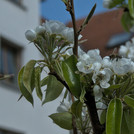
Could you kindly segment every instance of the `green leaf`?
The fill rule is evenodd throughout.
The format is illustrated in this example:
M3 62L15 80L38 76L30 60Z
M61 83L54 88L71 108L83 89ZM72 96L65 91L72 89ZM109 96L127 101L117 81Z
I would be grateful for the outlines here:
M55 100L61 93L64 87L54 76L50 75L48 79L48 82L46 92L45 99L42 104L44 104L51 101Z
M134 19L134 0L128 0L128 6L130 14Z
M109 8L112 8L118 5L123 4L121 3L125 0L112 0L110 5Z
M42 70L39 66L35 68L35 84L37 96L41 99L39 100L42 100L42 96L43 96L41 89L41 84L40 79Z
M65 113L55 113L49 116L54 122L56 124L62 128L69 130L73 129L72 128L72 114L68 112L63 112Z
M90 12L84 21L82 25L83 28L86 26L93 15L96 8L96 3L92 8Z
M23 97L22 93L18 99L18 101L21 100L22 96Z
M120 134L121 130L122 113L123 112L122 103L120 99L116 98L114 99L112 99L109 104L106 117L106 133L109 134Z
M115 90L120 88L122 86L119 84L115 84L117 85L112 85L108 88L104 90L105 95L108 95Z
M120 94L123 96L129 92L130 90L130 86L132 85L131 82L131 77L128 77L128 78L124 80L125 81L121 84L121 88L119 89L121 89Z
M128 108L130 109L125 109L123 113L122 125L122 129L121 134L133 134L134 132L134 108Z
M129 131L128 125L126 120L124 111L123 110L123 114L121 128L121 134L130 134Z
M18 75L18 80L19 88L23 96L32 104L33 104L33 97L32 96L25 87L23 83L23 78L24 66L20 71Z
M108 89L112 90L110 89L116 89L120 88L121 85L119 84L115 84L117 85L111 85Z
M106 110L103 110L100 116L100 123L103 124L106 122Z
M75 116L77 118L81 118L82 106L83 105L82 102L81 102L78 100L74 102L71 107L71 111Z
M33 88L33 84L35 83L32 83L33 81L34 65L35 67L36 61L34 60L30 60L26 65L24 69L23 78L23 83L26 88L31 95Z
M47 85L49 76L46 77L41 80L41 87Z
M85 101L85 96L86 92L85 89L82 89L80 97L80 100L83 104Z
M122 25L127 32L129 32L130 29L133 25L134 24L132 19L129 13L130 12L124 12L124 14L122 16L121 21Z
M134 95L125 95L124 98L124 102L129 106L134 108Z
M76 74L77 69L76 65L77 61L76 57L73 55L69 57L69 58L62 62L62 69L64 78L70 89L72 94L77 97L79 97L81 93L81 89L80 78L79 74Z

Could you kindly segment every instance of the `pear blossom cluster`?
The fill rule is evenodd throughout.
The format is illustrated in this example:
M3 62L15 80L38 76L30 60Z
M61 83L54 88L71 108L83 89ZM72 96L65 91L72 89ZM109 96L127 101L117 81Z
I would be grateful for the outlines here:
M110 87L110 85L114 85L116 81L116 77L125 75L129 73L133 73L134 71L134 63L131 59L125 58L117 58L119 57L112 58L109 56L107 56L103 58L100 55L100 51L97 49L93 50L89 50L88 52L81 55L80 55L78 60L77 67L79 71L85 74L92 74L92 80L94 84L94 91L96 95L100 95L100 89L104 89Z
M66 27L64 24L58 21L57 21L49 20L51 21L47 21L41 25L36 27L35 29L27 30L25 34L25 35L27 39L27 40L32 41L34 41L36 39L37 35L43 32L46 32L50 34L50 35L52 34L56 34L63 37L67 40L72 43L74 42L74 32L73 28ZM78 37L81 38L81 35Z
M128 41L124 44L126 45L121 45L119 49L119 55L126 58L130 58L133 62L134 60L134 38L132 38L131 41Z

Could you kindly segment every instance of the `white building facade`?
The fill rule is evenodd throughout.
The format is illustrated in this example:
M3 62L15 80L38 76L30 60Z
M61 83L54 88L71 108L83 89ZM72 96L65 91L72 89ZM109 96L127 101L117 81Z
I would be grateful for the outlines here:
M28 42L25 38L24 34L27 29L34 28L40 23L39 10L40 0L0 0L0 73L7 73L16 75L12 79L0 82L0 134L68 134L69 132L60 128L52 122L52 120L47 116L55 112L56 112L56 108L60 101L58 98L56 102L49 103L42 107L40 102L38 98L34 95L35 100L34 109L32 105L23 98L19 102L17 101L20 95L18 87L16 84L17 75L19 68L25 64L31 59L38 59L42 57L35 48L33 44L28 44Z

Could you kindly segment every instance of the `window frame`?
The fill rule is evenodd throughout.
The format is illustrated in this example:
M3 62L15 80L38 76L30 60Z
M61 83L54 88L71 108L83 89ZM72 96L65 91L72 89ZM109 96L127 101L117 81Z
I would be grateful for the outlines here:
M5 38L6 37L0 36L0 48L1 50L2 43L5 44L2 42L6 42L6 47L10 47L17 50L15 50L16 52L16 60L15 58L16 62L16 74L18 74L19 71L21 67L22 55L23 47L18 45L16 44L18 43L14 43L14 42L10 40ZM0 83L1 84L5 85L12 88L17 89L18 87L17 79L17 75L15 77L16 81L16 83L13 83L7 80L1 80Z

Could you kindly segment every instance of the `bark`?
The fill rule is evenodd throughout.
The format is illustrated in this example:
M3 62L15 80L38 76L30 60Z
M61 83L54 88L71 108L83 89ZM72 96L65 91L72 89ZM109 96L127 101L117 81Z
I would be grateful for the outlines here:
M86 101L85 102L86 106L87 104L88 111L90 118L93 129L93 133L96 134L103 134L103 133L105 129L104 125L101 125L99 119L96 106L95 99L93 95L93 92L92 91L88 91L85 96Z

